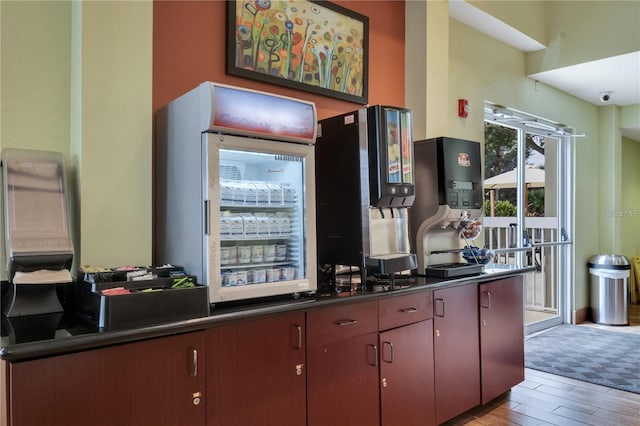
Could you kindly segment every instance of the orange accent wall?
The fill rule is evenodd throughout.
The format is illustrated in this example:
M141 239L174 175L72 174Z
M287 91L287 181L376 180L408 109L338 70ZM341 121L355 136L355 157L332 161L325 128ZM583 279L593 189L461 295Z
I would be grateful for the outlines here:
M354 103L225 74L225 62L226 6L224 1L161 1L155 0L153 13L153 113L160 107L204 81L213 81L275 93L315 102L320 119L358 109L362 105ZM404 107L405 78L404 53L404 1L391 1L333 1L335 3L369 17L369 104L380 104Z

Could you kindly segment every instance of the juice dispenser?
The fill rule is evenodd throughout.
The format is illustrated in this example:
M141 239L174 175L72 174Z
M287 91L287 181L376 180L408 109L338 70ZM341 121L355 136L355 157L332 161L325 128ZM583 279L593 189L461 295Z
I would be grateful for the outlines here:
M411 112L407 109L376 105L319 121L316 148L316 189L318 260L319 265L330 265L335 274L336 265L358 266L363 283L368 275L388 277L393 282L394 274L416 268L416 257L410 250L408 234L408 219L407 210L414 202L414 179Z

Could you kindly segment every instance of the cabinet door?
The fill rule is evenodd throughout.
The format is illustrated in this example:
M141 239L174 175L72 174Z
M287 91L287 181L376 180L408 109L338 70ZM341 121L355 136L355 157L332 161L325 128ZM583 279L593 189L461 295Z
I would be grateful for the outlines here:
M436 411L436 424L439 424L480 404L480 369L477 283L434 291L434 344L435 366Z
M305 425L306 419L305 334L305 313L298 312L225 325L207 330L207 424L230 426L258 426Z
M197 332L151 340L130 346L126 351L127 375L120 384L121 387L125 386L129 389L128 404L131 425L168 426L205 425L205 347L205 332Z
M308 426L347 426L360 425L375 426L380 424L379 413L378 348L378 333L374 332L307 347L308 362L307 379Z
M482 284L479 291L480 303L480 321L482 403L484 404L507 391L512 387L524 380L524 349L523 296L523 276L518 276Z
M204 365L198 356L204 349L204 333L191 333L182 335L156 339L83 352L9 364L10 410L10 426L83 426L89 424L93 426L109 426L127 424L145 426L204 425L204 404L198 402L204 399ZM199 393L201 400L195 399Z
M380 363L381 385L381 417L383 426L431 426L435 424L434 403L433 323L432 319L397 328L380 334L380 342L381 358Z

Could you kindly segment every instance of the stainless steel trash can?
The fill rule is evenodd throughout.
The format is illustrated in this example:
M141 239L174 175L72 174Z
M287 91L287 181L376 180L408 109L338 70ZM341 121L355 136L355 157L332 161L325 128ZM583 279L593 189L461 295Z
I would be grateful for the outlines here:
M630 263L625 256L612 254L599 254L591 257L588 262L589 272L591 276L591 306L593 321L597 323L609 325L628 325L628 303L629 295L628 291L630 271Z

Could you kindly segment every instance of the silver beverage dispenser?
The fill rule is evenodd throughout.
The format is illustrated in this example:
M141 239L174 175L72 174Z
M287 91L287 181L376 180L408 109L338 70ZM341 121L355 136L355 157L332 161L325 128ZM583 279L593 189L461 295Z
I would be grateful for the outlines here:
M319 122L316 146L316 185L318 265L331 265L334 274L339 264L358 267L363 284L369 275L381 276L393 282L394 274L415 269L416 259L409 246L407 209L414 203L413 151L411 113L408 109L377 105L360 109L356 111L325 119Z
M416 194L414 204L409 213L410 222L411 248L417 255L418 266L417 271L419 275L446 277L475 274L482 271L482 265L461 263L462 246L479 233L480 227L479 219L482 213L483 195L480 144L476 142L448 137L439 137L414 142L415 160Z

